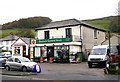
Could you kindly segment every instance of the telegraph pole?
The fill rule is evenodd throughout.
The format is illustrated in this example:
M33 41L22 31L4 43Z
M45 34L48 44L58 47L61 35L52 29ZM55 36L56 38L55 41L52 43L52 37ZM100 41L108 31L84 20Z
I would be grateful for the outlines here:
M109 40L109 52L111 52L111 48L110 47L111 47L110 43L111 45L110 38L110 31L108 31L108 36Z

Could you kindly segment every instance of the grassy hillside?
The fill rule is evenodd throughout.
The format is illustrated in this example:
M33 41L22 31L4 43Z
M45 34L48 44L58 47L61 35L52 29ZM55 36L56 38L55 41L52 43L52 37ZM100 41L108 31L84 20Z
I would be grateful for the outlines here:
M17 36L23 37L34 38L36 34L34 30L36 28L41 27L45 25L50 23L52 20L48 17L44 17L38 16L40 17L32 17L19 19L18 21L14 21L6 23L2 25L2 28L0 28L0 38L3 38L11 34L13 34Z
M113 17L111 16L109 17L107 17L95 19L87 20L82 20L85 22L95 26L99 28L108 29L109 29L110 25L110 19Z
M10 29L0 30L1 34L0 32L0 38L3 38L11 34L11 33L17 36L22 37L34 38L36 34L35 30L33 29L24 29L16 28L12 28L14 29ZM28 32L28 30L29 30L29 31Z

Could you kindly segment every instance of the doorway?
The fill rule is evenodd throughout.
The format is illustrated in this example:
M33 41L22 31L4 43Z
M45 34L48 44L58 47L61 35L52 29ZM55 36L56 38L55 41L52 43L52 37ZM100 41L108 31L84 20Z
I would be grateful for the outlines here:
M48 61L50 57L54 57L54 47L53 46L49 46L48 48L47 46L47 59Z
M26 57L26 46L23 46L23 57Z

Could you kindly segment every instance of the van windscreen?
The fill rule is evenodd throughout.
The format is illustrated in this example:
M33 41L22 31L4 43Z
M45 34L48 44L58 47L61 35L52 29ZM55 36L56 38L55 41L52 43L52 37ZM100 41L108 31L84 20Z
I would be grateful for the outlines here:
M106 52L106 48L95 48L97 49L92 49L91 54L92 55L104 55Z

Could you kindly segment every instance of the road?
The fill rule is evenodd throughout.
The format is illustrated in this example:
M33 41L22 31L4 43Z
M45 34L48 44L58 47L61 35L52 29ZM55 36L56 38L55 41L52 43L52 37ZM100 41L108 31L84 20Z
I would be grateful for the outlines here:
M83 62L84 63L74 64L68 64L52 63L53 64L47 63L40 63L41 69L42 67L42 71L41 73L37 73L33 74L35 73L31 74L33 73L30 74L29 72L25 73L18 71L7 71L4 69L2 69L2 80L118 80L118 75L108 75L104 74L104 72L103 68L93 67L95 68L88 68L87 63ZM12 76L12 74L10 75L4 74L5 72L10 73L14 73ZM24 75L19 75L19 74L23 74ZM17 75L14 75L15 74Z

